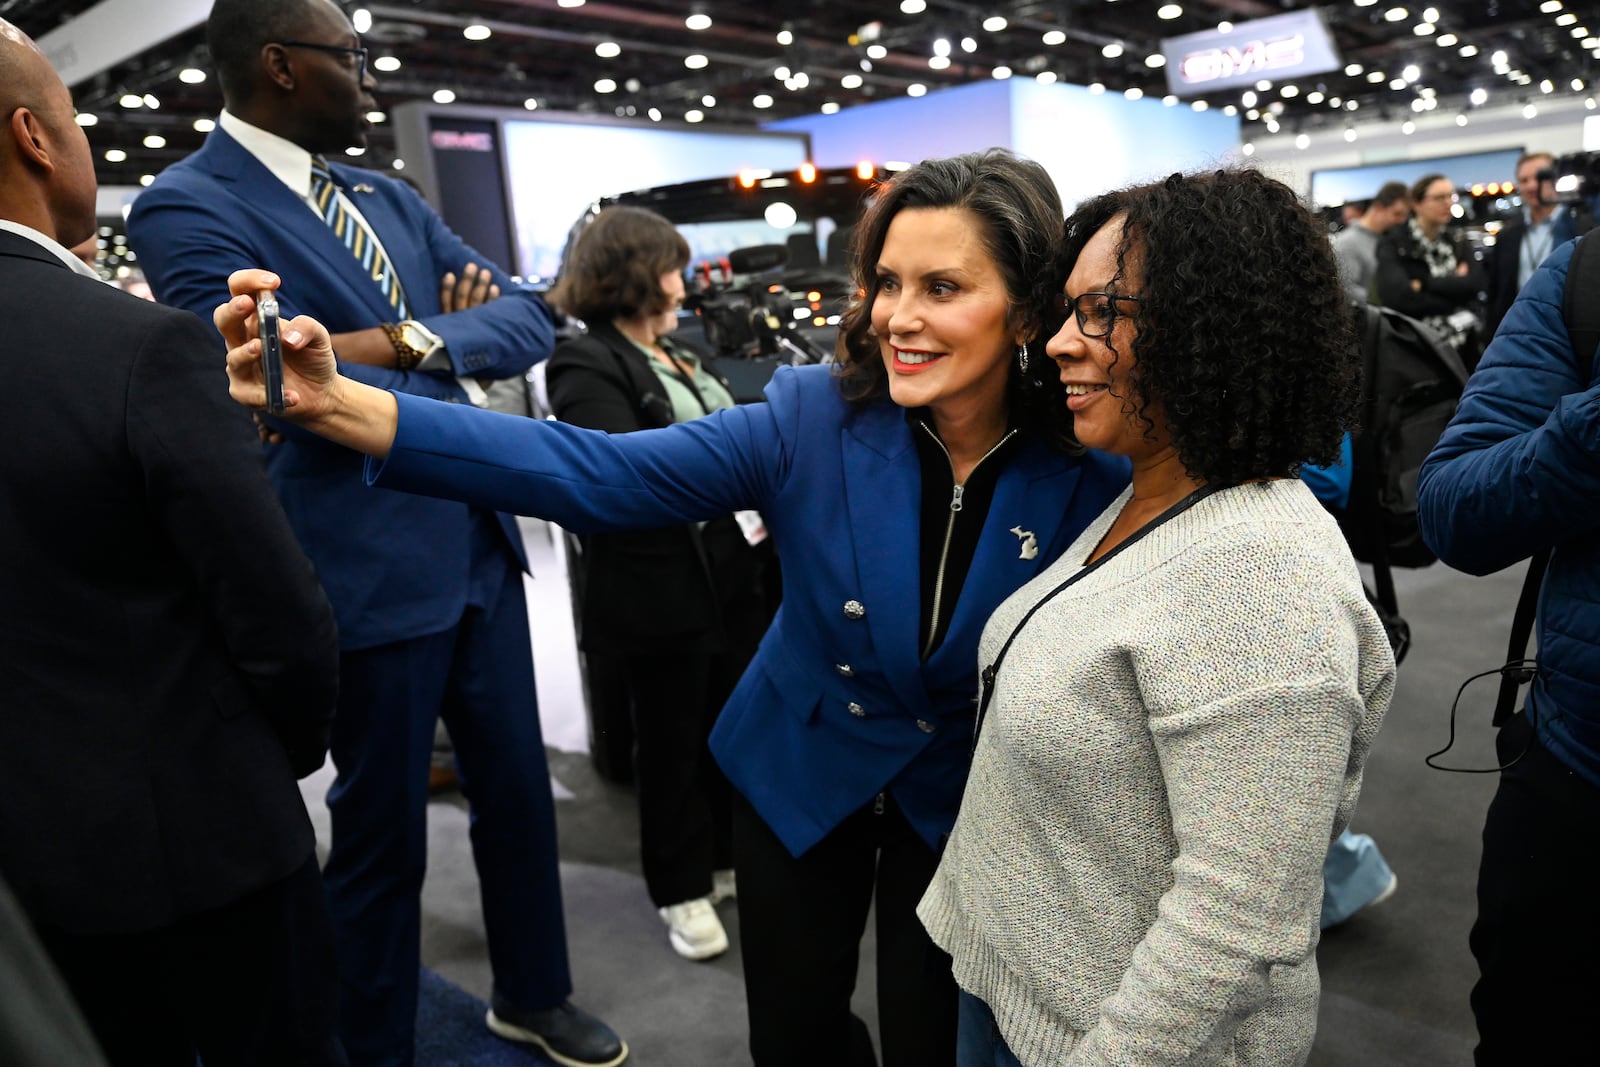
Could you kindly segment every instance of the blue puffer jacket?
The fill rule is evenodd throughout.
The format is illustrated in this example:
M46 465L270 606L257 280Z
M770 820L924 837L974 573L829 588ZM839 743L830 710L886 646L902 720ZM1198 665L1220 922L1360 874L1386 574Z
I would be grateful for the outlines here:
M1538 614L1539 670L1527 702L1541 742L1567 765L1600 787L1600 359L1592 359L1587 375L1582 375L1562 317L1563 289L1576 241L1551 254L1517 298L1468 384L1457 413L1420 472L1419 507L1423 537L1446 564L1474 574L1490 574L1551 546L1554 550L1540 597Z

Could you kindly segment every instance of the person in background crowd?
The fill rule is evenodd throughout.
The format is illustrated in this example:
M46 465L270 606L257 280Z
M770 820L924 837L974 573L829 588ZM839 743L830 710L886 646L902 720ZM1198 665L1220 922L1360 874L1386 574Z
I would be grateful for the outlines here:
M1411 212L1410 191L1403 182L1393 181L1384 184L1358 219L1331 239L1348 299L1358 303L1374 302L1378 247L1383 236L1393 228L1406 222Z
M1503 771L1485 822L1476 919L1470 941L1481 975L1470 996L1480 1038L1474 1057L1480 1067L1573 1062L1593 1041L1589 1016L1600 990L1593 960L1600 954L1600 919L1592 891L1600 876L1594 829L1600 824L1600 507L1600 352L1576 351L1563 314L1563 295L1577 242L1569 242L1546 259L1517 297L1462 396L1456 415L1420 471L1419 518L1423 536L1444 563L1472 574L1489 574L1550 550L1537 613L1538 668L1523 709L1502 727L1495 743ZM1600 301L1600 292L1588 291L1579 300Z
M483 508L364 489L360 456L292 430L268 450L267 464L300 542L317 567L339 618L341 682L331 750L337 775L328 795L333 840L323 874L338 936L342 1035L356 1067L405 1067L413 1061L428 774L436 720L446 719L466 799L494 982L488 1026L505 1039L532 1044L567 1064L614 1066L627 1058L627 1046L600 1020L572 1005L552 797L537 708L523 581L524 551L514 519ZM328 321L342 368L361 380L469 406L487 401L486 383L521 377L553 344L552 316L536 294L512 281L456 236L410 187L383 175L326 161L365 141L375 85L351 22L331 0L216 0L206 27L226 106L201 151L168 169L134 202L128 233L160 299L209 319L230 271L240 264L270 262L294 281L278 295L285 320L304 310Z
M1316 1027L1319 980L1315 963L1324 855L1353 812L1367 756L1394 688L1394 658L1339 528L1296 475L1305 459L1332 464L1359 404L1359 364L1334 259L1322 226L1287 186L1249 170L1183 176L1104 195L1082 204L1066 223L1065 325L1049 342L1080 442L1132 460L1133 483L1049 568L1000 605L984 632L976 753L957 822L919 912L935 942L952 954L961 997L961 1067L1142 1064L1285 1065L1305 1062Z
M643 872L651 898L666 923L672 948L687 959L704 960L726 951L729 940L712 904L733 892L730 789L705 743L719 711L755 651L769 618L762 576L772 548L755 512L699 523L586 537L581 631L585 651L613 656L625 676L632 712ZM666 219L642 208L610 207L585 227L570 250L550 299L554 307L586 323L584 335L560 342L546 366L547 395L556 418L571 424L618 434L686 422L734 405L733 397L693 350L671 338L685 292L684 273L691 257L688 244Z
M295 780L323 766L338 684L334 614L264 475L254 431L223 392L214 334L190 315L133 298L106 285L67 249L95 230L94 162L68 90L29 38L0 22L0 323L0 414L8 433L0 473L0 867L110 1062L117 1067L193 1067L198 1053L209 1067L337 1067L345 1062L336 1036L333 938L317 869L314 834ZM71 1023L40 987L21 992L49 1012L29 1027ZM7 960L27 959L28 945L7 932ZM91 1064L97 1056L64 1053L54 1064ZM0 1051L28 1033L5 1026ZM5 1012L21 1003L6 989Z
M372 388L341 375L324 328L305 316L290 323L285 372L297 425L369 454L374 484L532 512L574 529L598 532L706 520L743 508L759 509L780 553L785 601L714 729L711 748L733 785L741 937L754 1060L757 1066L873 1063L866 1025L850 1013L860 937L876 897L878 1001L884 1067L936 1067L954 1062L956 992L947 956L931 943L913 914L954 818L970 755L977 634L1000 599L1044 568L1127 482L1126 462L1079 449L1066 432L1061 387L1039 373L1039 336L1050 328L1062 207L1045 169L1000 150L920 163L884 184L855 230L858 300L844 322L837 366L780 367L766 390L768 403L737 406L667 428L617 435L484 413ZM264 399L248 291L279 284L271 272L240 271L229 282L235 299L218 309L236 400L259 408Z
M1589 227L1588 220L1580 223L1578 214L1572 207L1544 199L1554 191L1541 183L1538 174L1554 165L1553 156L1545 151L1524 154L1517 162L1514 173L1522 208L1517 218L1502 228L1488 257L1486 329L1490 336L1496 331L1517 295L1549 253Z
M1430 174L1416 181L1410 191L1414 215L1406 225L1393 227L1379 244L1376 286L1380 304L1422 321L1452 345L1469 368L1474 365L1482 346L1479 296L1485 285L1484 273L1463 236L1447 230L1458 197L1450 180L1442 174Z

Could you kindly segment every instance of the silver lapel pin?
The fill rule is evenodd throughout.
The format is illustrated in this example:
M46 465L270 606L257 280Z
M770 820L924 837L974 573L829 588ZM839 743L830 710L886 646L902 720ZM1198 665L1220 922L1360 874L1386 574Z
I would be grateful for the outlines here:
M1037 558L1038 550L1036 535L1031 531L1024 530L1020 525L1012 527L1010 531L1019 538L1021 546L1019 559L1030 560Z
M374 187L366 183L358 183L351 188L351 191L357 193L374 193Z

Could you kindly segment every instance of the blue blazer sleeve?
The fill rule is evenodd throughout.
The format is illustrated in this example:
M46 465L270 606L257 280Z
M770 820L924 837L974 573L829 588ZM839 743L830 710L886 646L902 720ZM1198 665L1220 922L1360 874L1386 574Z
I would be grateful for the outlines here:
M1583 379L1562 315L1563 291L1575 241L1552 253L1518 296L1467 386L1458 411L1421 470L1419 485L1419 518L1425 541L1450 566L1476 575L1494 572L1561 542L1600 530L1600 389L1594 369Z
M1350 433L1345 433L1341 441L1339 462L1333 466L1323 467L1308 464L1302 467L1301 478L1325 507L1336 510L1342 510L1348 506L1353 474L1352 439Z
M368 460L367 482L381 487L459 500L501 511L545 518L577 532L606 532L706 520L744 508L762 508L778 492L788 474L803 415L802 394L794 368L781 368L766 390L768 403L741 405L673 426L618 435L551 422L485 412L398 395L399 423L394 445L385 461Z

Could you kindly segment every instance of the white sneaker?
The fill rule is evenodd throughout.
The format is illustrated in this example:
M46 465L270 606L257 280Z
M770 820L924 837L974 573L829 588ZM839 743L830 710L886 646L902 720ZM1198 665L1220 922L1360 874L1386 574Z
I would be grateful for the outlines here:
M697 898L658 909L661 917L669 929L669 940L674 950L682 957L692 960L705 960L724 953L729 946L726 932L708 898Z
M736 884L735 871L731 869L720 869L713 872L713 889L708 899L714 905L736 897Z

